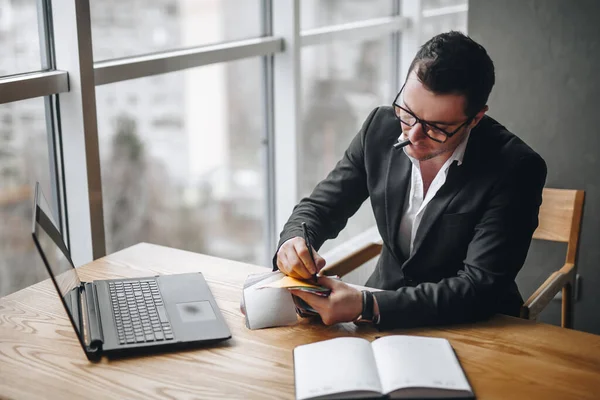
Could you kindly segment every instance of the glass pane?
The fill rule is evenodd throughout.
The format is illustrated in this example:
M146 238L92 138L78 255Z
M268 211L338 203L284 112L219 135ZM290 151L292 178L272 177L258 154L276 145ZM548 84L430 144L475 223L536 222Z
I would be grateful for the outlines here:
M261 36L261 0L151 0L147 1L137 0L104 0L90 2L94 60L96 61L175 49Z
M374 18L383 17L391 15L392 9L392 0L301 0L301 29L303 30L364 20Z
M37 0L22 0L18 1L0 0L0 76L29 72L40 70L41 66L39 35L38 31Z
M423 9L427 10L445 8L445 7L468 6L468 0L421 0Z
M340 159L372 109L383 104L391 104L390 94L390 41L386 38L378 40L361 42L351 46L344 42L335 42L328 44L302 48L303 94L303 136L301 141L300 156L299 192L302 197L309 195L317 183L326 176ZM357 235L375 224L368 200L349 222L347 226L334 241L326 242L320 252L326 251L332 247Z
M468 2L464 0L424 0L422 4L423 6L423 17L420 24L421 38L423 43L439 33L455 30L467 33L467 14ZM450 13L443 13L444 9ZM458 12L450 12L453 9Z
M266 265L263 222L266 217L263 154L264 119L261 86L261 59L255 58L101 86L96 89L107 254L142 241L160 244L246 262Z
M33 189L36 181L40 182L43 191L50 201L51 191L47 133L45 117L44 98L34 99L0 105L0 297L40 281L48 277L31 237L32 221Z

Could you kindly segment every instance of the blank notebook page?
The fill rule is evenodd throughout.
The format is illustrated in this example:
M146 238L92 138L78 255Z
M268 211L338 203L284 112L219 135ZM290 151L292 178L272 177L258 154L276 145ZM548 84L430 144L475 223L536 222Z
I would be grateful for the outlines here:
M384 393L388 393L403 388L428 388L472 391L470 387L460 365L450 344L447 340L438 338L430 338L410 336L390 336L374 340L372 345Z
M375 391L380 392L381 389L374 358L368 341L358 338L339 338L297 347L294 351L294 359L297 399L321 396L347 391Z

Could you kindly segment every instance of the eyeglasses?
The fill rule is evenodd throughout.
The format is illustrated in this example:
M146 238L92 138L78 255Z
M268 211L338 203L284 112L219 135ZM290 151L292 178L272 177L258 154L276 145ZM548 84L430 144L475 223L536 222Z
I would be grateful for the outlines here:
M392 105L397 118L403 126L412 127L419 123L421 124L423 131L427 137L439 143L443 143L458 132L462 128L473 120L473 117L470 117L454 130L450 132L438 127L434 124L423 120L419 118L410 111L398 104L402 91L406 83L405 83L396 97Z

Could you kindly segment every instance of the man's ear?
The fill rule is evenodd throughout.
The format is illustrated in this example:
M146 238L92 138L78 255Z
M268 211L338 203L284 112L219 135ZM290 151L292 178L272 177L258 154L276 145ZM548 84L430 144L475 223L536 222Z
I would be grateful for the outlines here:
M470 124L469 124L471 129L477 126L477 125L489 109L490 108L486 105L477 113Z

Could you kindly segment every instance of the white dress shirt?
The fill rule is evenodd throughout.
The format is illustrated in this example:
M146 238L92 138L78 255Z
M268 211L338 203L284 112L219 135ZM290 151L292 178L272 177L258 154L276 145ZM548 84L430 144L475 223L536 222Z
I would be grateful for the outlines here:
M450 158L445 162L432 181L425 197L423 195L423 181L419 161L413 158L406 153L406 148L404 149L405 153L412 162L410 186L410 190L405 201L403 214L400 225L400 246L403 253L406 257L410 256L413 250L415 236L425 210L428 204L445 182L449 168L455 160L459 166L461 166L470 134L469 132L455 150Z

